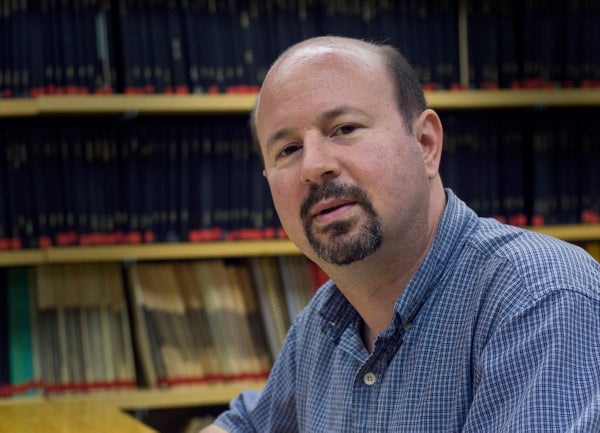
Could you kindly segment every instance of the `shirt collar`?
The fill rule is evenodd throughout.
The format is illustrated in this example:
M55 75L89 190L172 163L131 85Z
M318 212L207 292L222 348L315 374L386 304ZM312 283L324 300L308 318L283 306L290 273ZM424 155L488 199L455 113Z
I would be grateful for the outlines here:
M400 319L395 318L392 327L402 326L406 329L410 325L444 273L456 252L460 249L477 223L477 215L449 189L446 190L447 203L439 226L431 248L423 262L406 287L394 307ZM322 328L335 342L351 323L357 323L359 316L357 312L330 279L320 290L322 296L317 305L317 311L323 320Z
M412 322L422 306L429 297L456 254L464 245L466 240L477 224L477 215L449 189L446 190L447 203L438 229L432 245L422 264L406 286L394 307L401 318L404 326Z

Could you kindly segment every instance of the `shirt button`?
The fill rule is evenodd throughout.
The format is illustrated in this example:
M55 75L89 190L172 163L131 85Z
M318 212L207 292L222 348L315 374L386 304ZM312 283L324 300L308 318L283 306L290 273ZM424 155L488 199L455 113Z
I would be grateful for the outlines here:
M372 372L369 372L365 374L363 378L365 384L370 386L374 384L376 384L375 383L377 379L376 375Z

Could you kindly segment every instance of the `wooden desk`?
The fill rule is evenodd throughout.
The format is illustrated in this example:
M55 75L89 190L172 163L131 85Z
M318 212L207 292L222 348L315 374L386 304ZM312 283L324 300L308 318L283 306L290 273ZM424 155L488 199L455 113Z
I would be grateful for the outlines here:
M104 402L82 400L84 401L43 401L25 402L17 401L0 405L0 433L27 433L31 432L58 433L104 433L108 432L131 433L157 433L156 431L138 421L134 418L122 412L116 407Z

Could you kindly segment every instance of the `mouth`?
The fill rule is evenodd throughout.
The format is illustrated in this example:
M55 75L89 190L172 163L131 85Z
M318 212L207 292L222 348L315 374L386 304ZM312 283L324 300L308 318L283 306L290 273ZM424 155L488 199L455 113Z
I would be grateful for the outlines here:
M339 199L330 199L318 203L312 208L310 213L313 219L320 223L324 223L325 224L346 216L353 208L357 203L354 201Z
M308 192L301 205L300 212L300 219L302 220L306 230L310 230L311 223L325 226L331 223L336 223L349 216L357 206L370 208L370 203L366 194L362 189L355 185L348 185L331 181L329 181L320 187L313 186Z

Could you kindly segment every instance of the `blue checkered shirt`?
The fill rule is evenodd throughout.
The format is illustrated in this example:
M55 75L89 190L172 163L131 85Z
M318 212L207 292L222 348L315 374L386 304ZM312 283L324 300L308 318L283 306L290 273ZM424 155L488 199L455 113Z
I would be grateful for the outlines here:
M581 249L558 240L478 217L448 189L448 203L431 251L394 306L396 313L390 326L379 335L372 353L367 352L360 337L361 318L331 281L324 285L292 326L263 393L245 392L231 402L230 409L217 419L217 424L232 432L551 432L600 432L600 265Z

